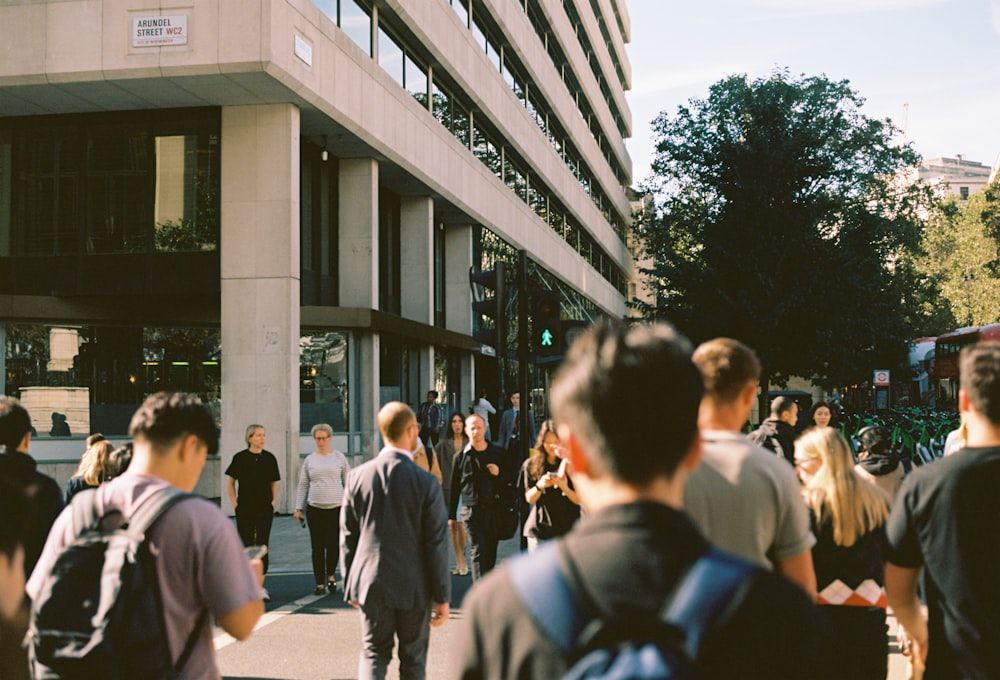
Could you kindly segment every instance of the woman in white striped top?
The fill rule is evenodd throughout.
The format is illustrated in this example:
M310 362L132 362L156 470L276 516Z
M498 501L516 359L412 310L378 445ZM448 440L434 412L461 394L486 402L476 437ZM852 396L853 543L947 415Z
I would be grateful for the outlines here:
M334 572L339 558L339 517L349 466L345 455L331 448L332 428L326 423L313 426L311 433L318 449L302 462L294 518L301 523L303 507L310 534L313 570L316 584L315 595L322 595L328 590L332 594L337 588Z

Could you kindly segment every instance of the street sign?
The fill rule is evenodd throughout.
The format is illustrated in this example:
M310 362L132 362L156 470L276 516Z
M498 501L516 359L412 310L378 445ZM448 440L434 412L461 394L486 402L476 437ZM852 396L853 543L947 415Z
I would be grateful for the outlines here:
M876 386L890 386L890 370L876 370L874 373L874 377L873 384Z

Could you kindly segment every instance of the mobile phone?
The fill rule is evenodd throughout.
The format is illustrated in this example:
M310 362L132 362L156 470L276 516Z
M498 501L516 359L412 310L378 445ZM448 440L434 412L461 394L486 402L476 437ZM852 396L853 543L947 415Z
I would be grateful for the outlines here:
M263 558L267 554L268 550L267 545L257 545L253 546L249 546L245 548L248 557L251 561L254 560Z

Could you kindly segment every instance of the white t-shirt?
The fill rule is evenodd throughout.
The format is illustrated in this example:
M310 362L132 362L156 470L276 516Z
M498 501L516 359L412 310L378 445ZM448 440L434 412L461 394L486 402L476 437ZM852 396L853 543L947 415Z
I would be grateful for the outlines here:
M212 617L225 615L261 598L262 593L238 535L232 523L215 504L203 498L183 499L165 512L148 532L153 551L158 557L157 574L162 594L168 642L174 661L179 657L201 611L207 607ZM104 514L106 508L119 508L126 517L154 491L168 485L163 479L141 474L126 474L100 486L96 492L98 514ZM73 540L72 509L68 507L57 519L26 589L29 597L35 597L40 589L42 580L63 547ZM179 677L221 679L214 650L211 619L203 624L200 638Z

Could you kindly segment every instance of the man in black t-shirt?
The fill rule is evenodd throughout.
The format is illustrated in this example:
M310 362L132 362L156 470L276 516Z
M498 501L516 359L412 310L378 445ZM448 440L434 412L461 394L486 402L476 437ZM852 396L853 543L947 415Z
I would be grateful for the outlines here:
M681 510L684 478L698 464L700 448L697 420L703 389L702 375L692 362L690 344L666 325L628 327L603 321L577 338L551 386L550 401L562 449L571 466L575 487L586 513L570 532L560 542L580 588L602 615L626 632L635 632L637 623L654 617L681 577L710 546ZM816 606L798 586L771 572L756 568L723 620L707 634L694 664L698 677L709 680L725 678L803 680L841 677L832 661L829 632ZM510 566L502 565L473 586L463 603L452 677L468 679L562 678L572 655L555 645L525 606L512 581ZM541 550L517 558L525 574L537 568Z
M885 579L888 602L912 642L912 653L926 662L926 678L1000 678L1000 582L996 572L1000 559L1000 545L995 536L1000 505L1000 345L990 342L966 347L960 357L960 385L958 404L967 433L967 448L950 457L919 468L905 478L896 498L887 528L888 547ZM916 589L923 569L928 616L923 615Z

